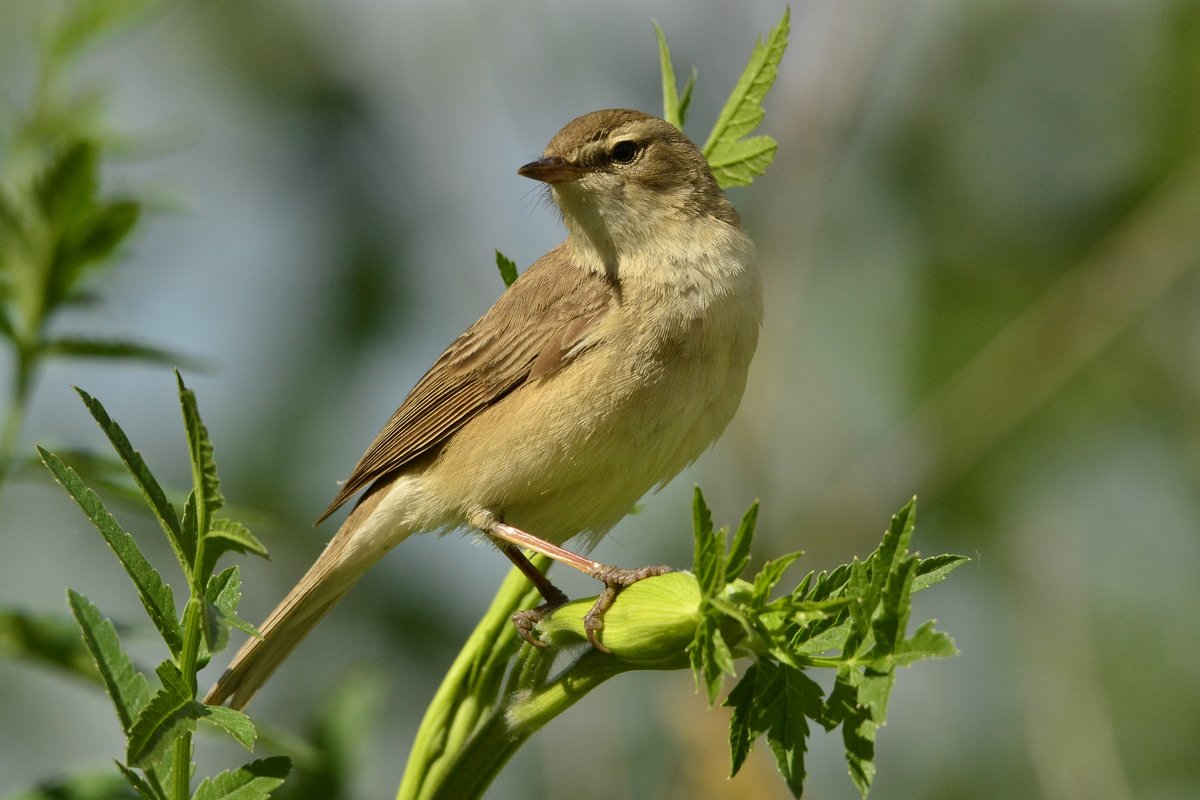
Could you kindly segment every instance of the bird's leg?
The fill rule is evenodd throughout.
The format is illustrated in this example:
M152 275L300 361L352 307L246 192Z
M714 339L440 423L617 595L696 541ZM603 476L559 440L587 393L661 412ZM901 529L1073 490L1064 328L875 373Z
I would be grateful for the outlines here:
M501 549L539 590L547 602L541 606L514 615L513 621L520 635L527 641L540 645L532 636L532 629L541 618L566 600L566 596L549 582L516 548L522 547L541 554L580 571L603 583L605 588L584 618L585 632L590 643L598 650L609 652L597 638L603 627L603 616L621 590L640 580L672 571L668 566L656 566L628 569L611 566L585 557L560 547L500 521L490 512L480 512L472 515L471 523L486 534L502 542Z
M524 640L537 647L545 647L545 644L534 637L532 632L537 623L547 614L568 601L568 597L549 580L522 552L517 546L502 540L497 542L500 549L538 590L546 602L534 608L522 610L513 615L511 619L518 633Z

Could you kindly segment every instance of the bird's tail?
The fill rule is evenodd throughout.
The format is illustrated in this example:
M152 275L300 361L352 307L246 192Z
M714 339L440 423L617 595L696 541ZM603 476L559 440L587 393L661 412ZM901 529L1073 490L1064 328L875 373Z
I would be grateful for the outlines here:
M239 651L203 701L208 704L225 704L241 710L289 654L348 591L356 581L388 551L387 547L363 546L360 524L369 512L364 503L357 507L302 579L285 597L259 628L261 636L250 638Z

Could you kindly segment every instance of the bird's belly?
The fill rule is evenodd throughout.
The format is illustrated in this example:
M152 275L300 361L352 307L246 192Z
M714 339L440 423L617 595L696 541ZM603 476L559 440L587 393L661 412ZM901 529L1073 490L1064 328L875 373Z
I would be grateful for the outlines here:
M444 449L436 474L457 476L463 484L453 490L467 512L479 507L501 514L506 521L546 540L561 542L582 533L594 541L615 524L650 489L666 483L710 446L731 419L741 398L756 336L756 325L744 333L740 327L718 336L699 335L649 360L644 351L615 353L602 347L588 352L568 367L508 396L465 427ZM471 428L499 431L499 436L472 436Z

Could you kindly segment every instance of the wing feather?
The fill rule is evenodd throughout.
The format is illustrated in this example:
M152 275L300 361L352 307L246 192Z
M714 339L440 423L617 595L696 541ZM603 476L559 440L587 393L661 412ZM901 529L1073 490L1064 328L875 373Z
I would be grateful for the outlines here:
M318 522L324 520L353 495L440 445L479 413L522 385L559 370L587 347L587 337L607 311L615 293L609 279L586 272L572 263L568 245L564 243L537 261L505 291L488 312L465 331L445 351L421 379L373 441Z

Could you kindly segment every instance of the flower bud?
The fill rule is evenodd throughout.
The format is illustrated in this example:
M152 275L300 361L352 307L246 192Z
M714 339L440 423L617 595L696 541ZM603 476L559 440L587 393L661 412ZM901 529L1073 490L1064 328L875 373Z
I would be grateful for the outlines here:
M695 576L686 572L672 572L639 581L621 591L612 606L604 615L604 626L598 638L613 655L631 662L646 664L677 659L686 659L686 649L693 639L700 620L701 593ZM538 631L543 639L557 645L586 641L582 620L591 607L593 598L566 604L538 624Z

